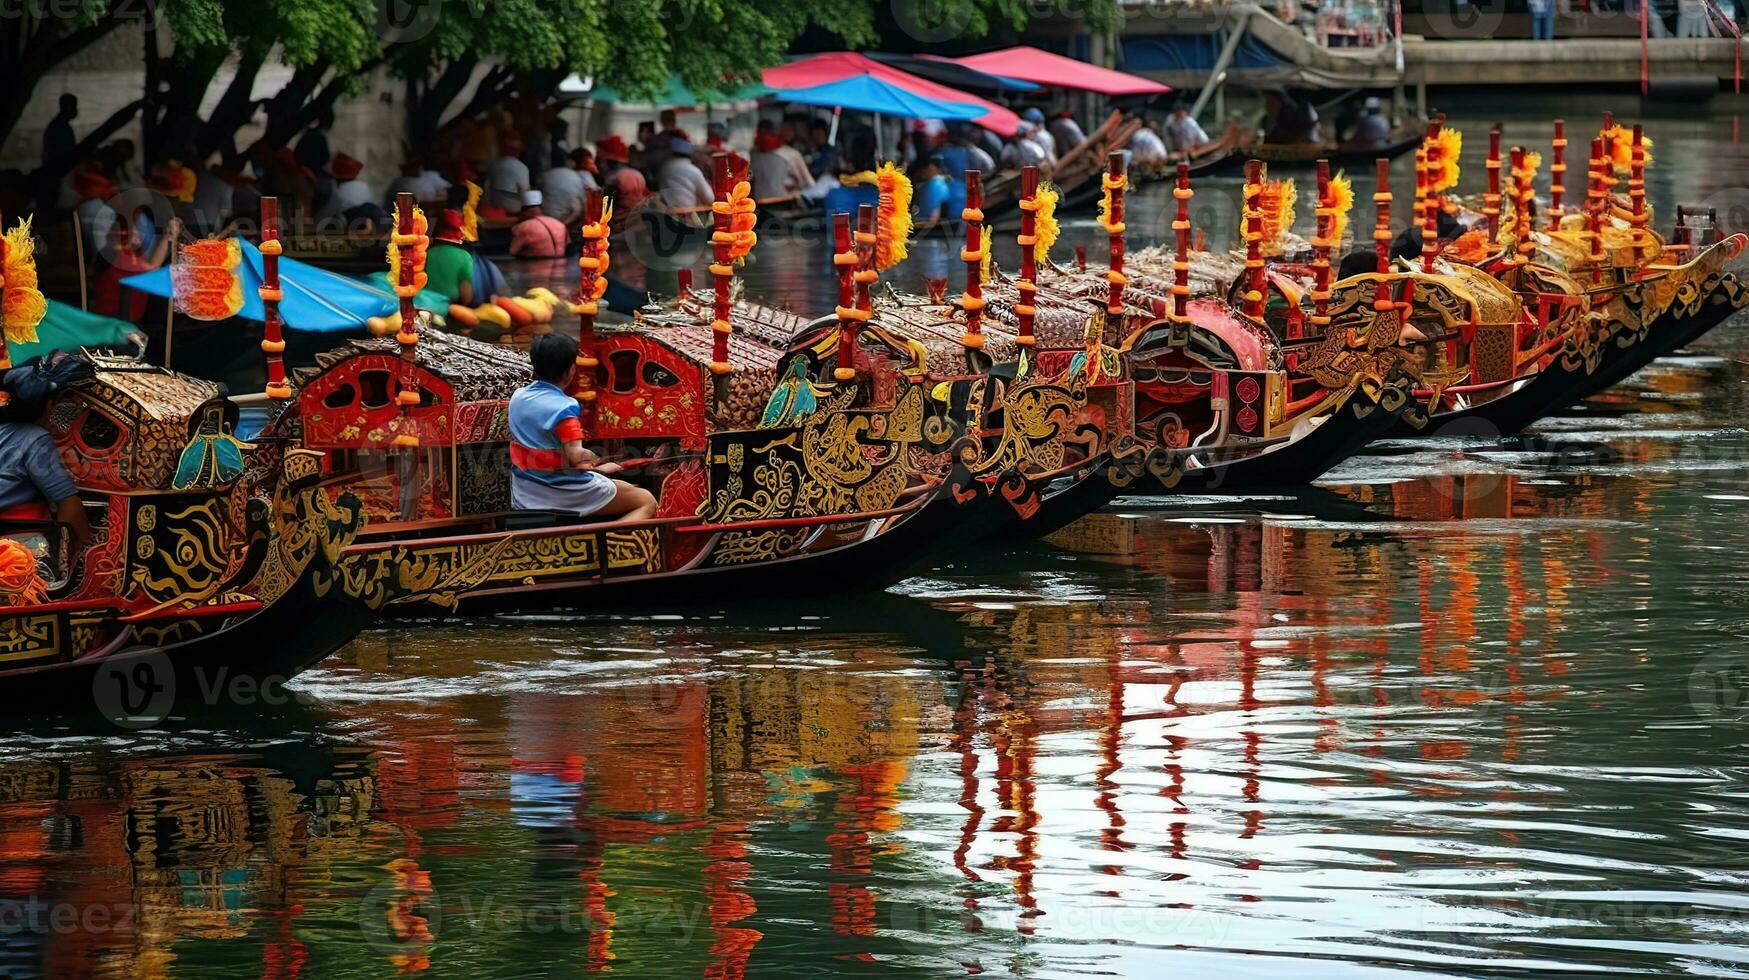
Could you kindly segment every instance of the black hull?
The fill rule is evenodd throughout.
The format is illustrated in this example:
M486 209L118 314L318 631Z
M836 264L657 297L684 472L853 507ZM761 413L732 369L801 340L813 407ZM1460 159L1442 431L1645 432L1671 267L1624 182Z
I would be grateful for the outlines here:
M1520 433L1538 421L1569 408L1624 381L1657 360L1696 341L1737 311L1725 293L1714 291L1693 316L1669 312L1654 322L1645 339L1624 347L1612 344L1595 372L1553 366L1515 392L1487 404L1460 411L1436 414L1424 428L1399 427L1398 436L1512 436Z
M1668 312L1654 322L1646 340L1625 349L1615 348L1610 351L1597 373L1591 376L1593 384L1572 401L1578 401L1618 384L1647 367L1657 359L1687 347L1717 327L1737 311L1727 292L1715 289L1703 302L1699 310L1691 316Z
M1091 461L1077 474L1062 479L1072 482L1053 493L1043 495L1040 508L1029 518L1021 520L1017 514L997 532L998 536L1030 538L1041 538L1068 526L1083 517L1101 510L1120 494L1120 489L1104 476L1106 456Z
M467 594L460 597L457 613L470 616L534 610L611 608L649 611L698 607L733 602L807 597L865 589L881 590L901 580L957 538L960 509L938 497L903 516L902 522L871 539L822 551L754 563L583 582L571 587ZM432 618L432 608L422 604L390 605L384 612L393 618Z
M80 661L29 668L0 675L0 714L67 713L113 721L125 728L143 727L161 719L174 708L282 703L287 696L281 685L340 649L374 620L376 614L354 603L318 595L313 573L308 573L281 599L235 623L218 627L204 635L160 645L125 645L107 655L92 655Z
M1203 171L1211 176L1234 176L1243 174L1245 165L1250 159L1260 159L1271 168L1314 167L1319 160L1327 160L1333 168L1368 166L1379 158L1393 159L1412 150L1421 143L1423 137L1417 134L1399 138L1379 147L1364 149L1345 149L1308 145L1304 147L1256 147L1238 150L1209 163Z
M1122 491L1123 495L1158 496L1173 494L1220 494L1302 487L1319 479L1336 466L1360 453L1366 446L1393 431L1418 405L1410 398L1400 393L1388 400L1398 406L1390 409L1357 389L1331 417L1303 437L1252 456L1184 471L1170 489L1152 481L1142 481Z

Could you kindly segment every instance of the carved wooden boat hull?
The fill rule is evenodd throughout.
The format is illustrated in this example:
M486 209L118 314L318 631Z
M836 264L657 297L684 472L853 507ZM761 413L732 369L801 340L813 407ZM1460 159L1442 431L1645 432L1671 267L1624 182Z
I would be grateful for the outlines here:
M1302 486L1317 480L1419 412L1421 407L1403 387L1391 386L1375 397L1357 386L1335 410L1286 441L1242 455L1232 455L1244 447L1198 453L1157 448L1149 452L1140 469L1133 467L1124 477L1130 481L1118 492L1123 495L1158 496L1173 494L1219 494Z
M955 521L951 508L931 507L941 490L933 487L885 511L706 525L693 518L522 529L441 538L366 542L351 546L340 564L341 577L385 604L387 614L398 616L434 615L447 611L472 615L523 610L588 608L598 606L660 608L781 595L792 596L886 587L934 553Z
M174 705L208 707L285 696L278 686L336 652L376 619L377 611L338 590L331 566L320 558L310 563L282 596L266 605L240 604L230 616L221 608L158 615L126 623L112 611L100 623L60 614L10 610L3 630L10 634L55 631L58 637L71 628L104 629L107 640L75 659L0 670L0 713L17 715L56 712L92 715L136 727L161 718Z

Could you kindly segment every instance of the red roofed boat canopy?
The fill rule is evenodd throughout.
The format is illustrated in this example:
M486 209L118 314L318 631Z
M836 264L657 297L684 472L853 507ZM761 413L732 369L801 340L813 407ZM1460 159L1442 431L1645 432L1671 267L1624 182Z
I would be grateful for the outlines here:
M1141 77L1091 64L1029 46L1017 46L975 55L946 59L988 74L1034 82L1046 86L1078 89L1108 95L1162 94L1172 90L1169 86Z
M944 102L969 104L985 109L984 114L971 121L1002 136L1012 135L1018 130L1019 117L1012 111L975 95L914 75L854 52L829 52L808 56L784 65L766 69L762 76L765 85L774 90L773 96L782 99L786 90L808 89L860 75L868 75L924 98Z

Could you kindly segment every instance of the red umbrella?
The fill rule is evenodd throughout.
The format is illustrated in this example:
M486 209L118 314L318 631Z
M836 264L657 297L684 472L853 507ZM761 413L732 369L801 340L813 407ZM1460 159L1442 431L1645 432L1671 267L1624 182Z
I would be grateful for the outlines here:
M1172 91L1170 87L1138 76L1105 68L1028 46L1018 46L1010 48L947 60L987 73L1057 87L1073 88L1109 95L1156 94Z
M1013 135L1017 130L1020 118L1012 111L966 92L913 75L853 52L829 52L806 57L785 65L765 70L763 78L765 85L775 90L774 95L781 99L784 90L809 88L859 75L868 75L931 100L972 104L986 109L984 115L973 121L1001 136Z

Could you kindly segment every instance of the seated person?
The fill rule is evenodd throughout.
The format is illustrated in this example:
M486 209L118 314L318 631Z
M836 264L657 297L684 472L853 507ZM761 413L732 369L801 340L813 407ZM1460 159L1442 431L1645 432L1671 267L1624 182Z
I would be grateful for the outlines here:
M0 519L54 521L69 528L73 555L77 556L91 543L92 533L76 487L63 462L53 438L41 423L48 409L51 395L61 380L76 376L79 369L89 370L89 363L75 356L60 355L52 363L39 360L8 370L1 381L8 399L0 409Z
M582 516L597 515L635 521L654 517L658 503L649 491L610 476L621 471L616 464L605 462L582 445L581 413L576 399L566 391L575 377L577 349L574 342L555 333L536 336L529 350L535 381L515 392L510 401L511 502L516 510L565 510Z

